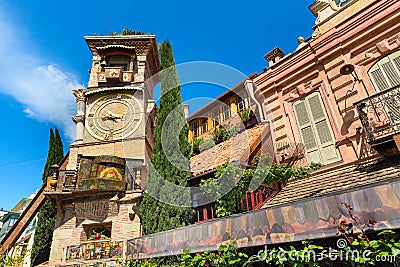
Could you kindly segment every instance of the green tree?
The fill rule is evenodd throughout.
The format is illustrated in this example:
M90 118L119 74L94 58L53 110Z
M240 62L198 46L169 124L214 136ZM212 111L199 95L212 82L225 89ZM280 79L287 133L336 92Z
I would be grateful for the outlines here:
M191 147L187 138L188 134L188 125L184 114L178 76L176 71L172 48L171 44L167 40L159 45L159 52L161 59L160 67L161 91L160 105L157 116L154 137L154 146L149 173L147 189L141 205L140 211L145 232L147 234L163 231L187 225L190 221L192 216L192 212L191 208L187 207L190 200L190 194L187 181L190 176L190 163L189 159L191 151ZM167 203L175 203L175 205L165 204Z
M31 256L31 262L32 266L40 264L48 260L50 253L52 238L55 222L56 213L51 201L47 200L42 206L38 213L38 222L37 222ZM51 167L54 164L58 164L62 160L63 156L63 147L61 138L59 133L57 129L55 129L55 133L52 128L50 131L50 136L47 160L45 164L43 173L42 178L43 183L46 183L48 177L52 175L53 171Z

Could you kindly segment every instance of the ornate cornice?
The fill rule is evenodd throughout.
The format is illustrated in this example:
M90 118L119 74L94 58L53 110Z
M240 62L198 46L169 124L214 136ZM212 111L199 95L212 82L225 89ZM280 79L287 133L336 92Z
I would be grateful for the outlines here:
M129 86L117 87L108 87L92 88L88 90L85 94L87 96L94 94L107 92L112 91L136 91L143 91L144 87L144 83L142 82L134 84L133 84Z
M275 48L265 55L264 57L268 62L273 61L277 58L282 58L286 55L285 54L279 47L277 47Z
M75 97L77 102L81 101L85 102L86 100L86 94L87 90L85 88L81 88L79 89L74 89L72 92Z
M74 123L84 122L85 118L85 116L83 115L79 115L75 116L72 116L72 119Z

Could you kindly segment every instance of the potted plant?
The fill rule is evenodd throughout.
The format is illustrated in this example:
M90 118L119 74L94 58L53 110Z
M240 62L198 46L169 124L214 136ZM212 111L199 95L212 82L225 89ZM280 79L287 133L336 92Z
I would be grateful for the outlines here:
M228 139L229 139L228 133L226 129L225 128L220 126L220 127L215 128L214 131L213 135L213 139L216 145L217 144L218 144Z
M196 155L200 153L201 152L200 149L200 144L202 143L203 139L199 138L194 138L192 142L192 150L191 154L194 155Z
M254 113L252 109L248 108L238 113L239 117L240 117L242 122L243 122L243 126L241 127L248 128L252 126L256 123L257 120Z
M107 238L107 236L103 234L104 230L102 231L96 230L98 229L93 229L89 237L89 240L98 240Z

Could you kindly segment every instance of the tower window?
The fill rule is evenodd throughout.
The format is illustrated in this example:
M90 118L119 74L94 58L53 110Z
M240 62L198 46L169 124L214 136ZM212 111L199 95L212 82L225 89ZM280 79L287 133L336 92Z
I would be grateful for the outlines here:
M123 71L129 71L130 61L130 57L128 56L119 56L115 55L117 56L110 56L106 58L108 68L109 67L122 67Z

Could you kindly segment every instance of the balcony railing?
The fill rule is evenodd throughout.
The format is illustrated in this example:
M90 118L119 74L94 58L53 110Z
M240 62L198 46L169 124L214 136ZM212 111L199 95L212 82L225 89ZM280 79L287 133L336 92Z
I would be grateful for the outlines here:
M112 180L108 179L101 178L97 178L95 179L84 179L78 180L77 190L101 190L118 191L122 191L126 189L126 185L125 181Z
M261 185L260 188L254 191L250 190L246 192L246 196L242 201L242 210L245 211L259 210L267 201L271 199L275 196L280 192L280 190L278 186L273 186Z
M394 87L378 93L355 103L359 116L369 143L376 143L386 138L394 135L400 132L400 85L395 87Z
M126 83L128 82L132 82L134 79L134 75L133 71L123 71L122 67L105 67L104 71L100 72L98 72L98 82L103 83L113 81L117 81Z

